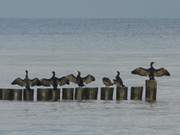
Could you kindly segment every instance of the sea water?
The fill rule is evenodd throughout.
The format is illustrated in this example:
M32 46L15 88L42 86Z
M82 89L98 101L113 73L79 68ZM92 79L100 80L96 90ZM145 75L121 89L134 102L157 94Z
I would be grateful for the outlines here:
M21 88L10 84L17 77L24 78L25 70L29 70L29 78L50 78L52 75L52 71L56 71L57 77L72 74L76 75L78 70L82 72L82 76L89 74L95 75L96 81L86 86L92 86L103 87L102 78L105 77L114 78L118 69L120 72L125 85L129 87L134 86L144 86L146 78L131 74L132 70L138 67L148 68L151 61L155 61L155 68L165 67L171 73L171 77L165 77L157 78L158 85L157 98L157 102L153 104L146 103L143 97L143 101L124 101L120 102L112 101L100 101L66 102L18 102L0 101L0 135L38 135L36 134L50 135L117 135L121 134L126 135L132 134L135 135L173 135L180 134L180 82L180 61L180 19L22 19L0 18L0 87L5 88ZM72 84L68 86L63 87L77 87Z

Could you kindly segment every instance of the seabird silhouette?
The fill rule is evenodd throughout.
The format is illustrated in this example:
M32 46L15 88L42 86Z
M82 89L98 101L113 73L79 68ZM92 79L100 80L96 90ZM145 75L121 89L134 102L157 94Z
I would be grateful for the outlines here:
M109 87L113 85L113 83L109 78L105 77L102 78L103 84L107 87Z
M83 77L81 77L81 72L79 71L77 71L78 73L76 77L72 74L66 76L66 78L68 78L70 82L72 82L76 84L80 87L86 86L84 84L84 83L87 84L91 83L91 82L95 81L95 77L89 74L87 76Z
M28 71L26 69L25 73L26 72L25 78L24 79L18 78L17 78L10 84L14 85L18 85L22 87L24 87L29 90L30 90L30 87L33 86L39 86L40 84L40 80L37 78L31 79L33 80L29 79L28 75Z
M153 66L154 62L152 62L150 63L150 67L151 68L147 69L141 67L137 68L130 73L135 74L142 76L148 76L149 78L149 80L155 80L155 77L168 76L170 76L170 73L164 68L155 69Z
M120 73L121 72L117 71L117 74L114 80L113 79L114 85L115 83L117 87L124 87L124 85L122 79L120 77Z
M67 84L69 85L69 81L68 78L65 77L57 78L55 74L55 71L52 71L52 75L53 74L51 78L49 79L44 78L40 80L41 84L42 85L47 87L52 86L53 86L53 89L56 90L57 90L58 85L61 86Z

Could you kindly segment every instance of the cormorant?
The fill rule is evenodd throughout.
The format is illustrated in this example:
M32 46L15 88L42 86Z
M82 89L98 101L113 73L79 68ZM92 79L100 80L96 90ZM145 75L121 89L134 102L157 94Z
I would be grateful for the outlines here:
M47 86L53 86L53 89L56 90L57 90L58 85L63 86L61 85L69 84L69 82L68 78L65 77L57 78L55 74L55 71L52 71L52 75L53 74L51 78L50 79L46 79L46 78L41 79L41 85L49 87Z
M131 72L132 74L136 74L142 76L148 76L149 78L149 80L155 80L155 77L168 76L170 76L170 74L167 70L163 68L155 69L153 66L154 62L152 62L150 63L150 67L151 68L147 69L140 67L136 69Z
M106 87L109 87L113 85L112 81L108 78L107 77L103 77L102 79L103 83Z
M72 74L66 76L66 78L68 78L70 82L72 82L76 84L80 87L86 86L84 84L84 83L87 84L92 83L90 82L95 81L95 77L89 74L85 77L81 77L81 72L79 71L77 71L78 73L76 77Z
M117 87L124 87L124 85L122 79L120 77L120 73L121 72L117 71L117 74L114 80L113 79L114 85L115 83Z
M33 78L35 79L30 80L28 76L28 72L26 69L25 73L26 72L25 78L24 79L18 78L17 78L10 84L14 85L18 85L22 87L24 87L29 90L30 90L30 87L33 86L39 86L40 84L40 80L37 78Z

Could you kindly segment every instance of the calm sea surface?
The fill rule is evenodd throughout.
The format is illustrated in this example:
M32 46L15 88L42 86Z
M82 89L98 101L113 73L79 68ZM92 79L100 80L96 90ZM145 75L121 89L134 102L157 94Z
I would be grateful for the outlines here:
M0 101L0 135L67 135L139 135L180 135L180 129L180 58L180 19L85 19L0 19L0 87L5 88L20 88L17 86L12 86L11 83L16 77L24 78L25 70L29 70L29 74L30 78L50 78L54 69L58 77L72 73L76 75L79 69L82 73L82 77L90 73L96 77L96 81L87 86L95 86L102 87L101 77L108 77L113 79L118 69L121 73L121 77L129 88L132 86L143 86L146 78L138 76L131 75L131 71L139 66L148 67L150 62L154 60L156 68L165 67L171 73L171 77L167 77L157 78L158 84L157 103L151 105L144 101L126 101L118 102L114 101L110 102L101 101L77 102L17 102ZM75 87L73 85L64 87Z

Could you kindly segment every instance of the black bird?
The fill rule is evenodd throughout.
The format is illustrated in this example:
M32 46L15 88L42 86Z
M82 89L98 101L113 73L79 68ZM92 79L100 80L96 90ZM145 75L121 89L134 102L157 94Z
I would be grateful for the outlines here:
M83 79L81 76L81 74L78 70L78 74L76 78L76 83L77 81L78 86L83 87L84 86Z
M40 80L37 78L33 78L35 79L30 80L28 76L28 72L26 69L25 73L26 72L25 78L24 79L18 78L17 78L10 84L14 85L18 85L22 87L24 87L29 90L30 90L30 87L33 86L39 86L40 84Z
M121 72L117 71L117 74L114 80L113 79L114 85L115 83L117 87L124 87L124 85L122 79L120 77L120 73Z
M113 85L113 83L109 78L105 77L103 77L102 80L103 84L107 87L109 87Z
M81 73L82 72L78 71L77 70L78 74L76 77L72 74L66 76L66 78L68 78L70 82L72 82L76 84L80 87L86 86L84 84L84 83L87 84L92 83L90 82L95 81L95 77L89 74L87 76L83 77L81 77Z
M49 86L53 86L53 89L56 90L57 90L58 85L61 86L67 84L69 84L69 82L68 78L65 77L57 78L55 74L55 71L52 71L52 75L53 74L51 78L49 79L44 78L40 80L41 84L41 85L49 87Z
M163 68L155 69L153 66L154 62L152 62L150 63L150 67L151 68L147 69L140 67L136 69L131 72L132 74L136 74L142 76L148 76L150 80L155 80L155 77L168 76L170 76L170 74L167 70Z

